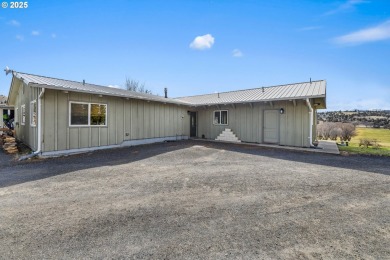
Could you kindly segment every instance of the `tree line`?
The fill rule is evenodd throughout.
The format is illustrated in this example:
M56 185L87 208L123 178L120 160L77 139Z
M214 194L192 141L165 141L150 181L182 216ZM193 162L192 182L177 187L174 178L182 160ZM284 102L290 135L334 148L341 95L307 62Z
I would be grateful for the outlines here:
M350 141L352 137L356 136L357 134L355 125L351 123L331 122L325 122L317 125L317 138L320 140L337 140L338 137L342 141Z
M365 110L356 110L352 111L335 111L319 112L317 117L319 121L331 122L335 122L352 123L355 125L362 125L366 127L381 128L390 128L390 111L386 110L379 110L375 111Z

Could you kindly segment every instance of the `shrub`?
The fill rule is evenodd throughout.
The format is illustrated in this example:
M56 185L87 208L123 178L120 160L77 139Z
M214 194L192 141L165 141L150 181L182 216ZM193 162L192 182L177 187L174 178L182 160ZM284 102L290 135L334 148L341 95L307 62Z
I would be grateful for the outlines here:
M376 139L368 139L364 138L366 139L360 139L359 146L359 147L361 146L365 146L363 147L368 148L370 146L372 146L374 148L379 148L380 146L380 145Z

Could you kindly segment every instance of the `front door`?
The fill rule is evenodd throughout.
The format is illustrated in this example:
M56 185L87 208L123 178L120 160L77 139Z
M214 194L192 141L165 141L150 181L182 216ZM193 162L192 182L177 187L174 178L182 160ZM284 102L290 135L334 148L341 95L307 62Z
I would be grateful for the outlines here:
M269 143L278 144L279 142L279 111L277 110L264 110L264 143Z
M196 137L196 112L190 112L190 137Z

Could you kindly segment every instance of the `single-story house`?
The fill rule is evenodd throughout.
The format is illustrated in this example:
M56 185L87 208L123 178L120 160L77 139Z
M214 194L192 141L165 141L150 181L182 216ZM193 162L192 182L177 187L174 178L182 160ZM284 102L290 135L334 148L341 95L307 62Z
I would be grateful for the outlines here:
M176 98L171 98L107 87L92 84L12 71L13 76L7 102L15 108L15 123L16 137L30 147L37 155L50 156L108 148L191 138L199 138L258 143L268 143L287 146L310 147L314 141L317 109L326 108L326 81L324 80L257 88L251 89Z

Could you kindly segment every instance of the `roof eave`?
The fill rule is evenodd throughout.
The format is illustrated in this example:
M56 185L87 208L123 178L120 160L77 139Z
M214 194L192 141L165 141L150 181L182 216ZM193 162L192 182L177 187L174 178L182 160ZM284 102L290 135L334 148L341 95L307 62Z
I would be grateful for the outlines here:
M326 96L324 95L316 95L314 96L310 96L292 97L287 98L269 99L258 100L240 101L228 102L208 103L192 104L191 106L199 107L202 106L224 105L239 104L259 103L263 102L267 102L295 100L304 100L307 98L311 98L309 99L316 98L324 98L325 101Z

